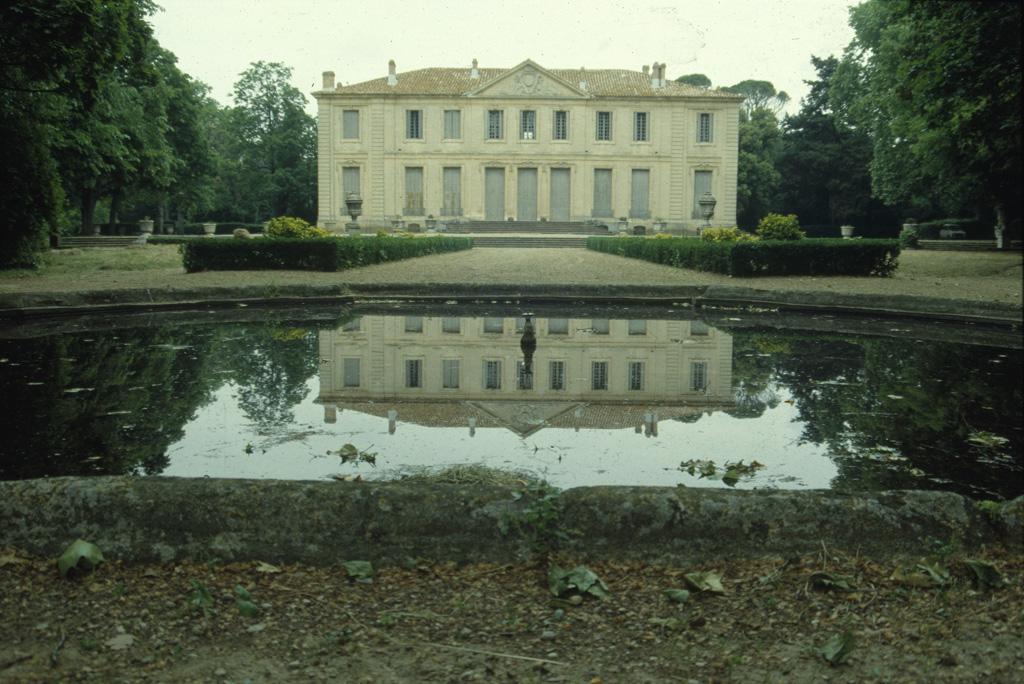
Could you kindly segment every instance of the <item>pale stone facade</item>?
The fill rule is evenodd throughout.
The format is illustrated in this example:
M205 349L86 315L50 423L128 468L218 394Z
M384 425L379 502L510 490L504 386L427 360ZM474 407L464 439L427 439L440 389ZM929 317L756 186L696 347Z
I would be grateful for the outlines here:
M529 60L511 69L477 69L475 59L473 69L432 68L397 74L393 61L388 77L346 86L336 86L334 72L325 72L323 89L312 94L318 99L318 224L331 228L347 222L344 200L348 192L359 191L364 201L360 222L369 227L390 226L393 219L422 223L429 215L441 219L581 221L595 219L605 222L627 216L632 224L650 224L660 218L676 229L701 225L695 202L706 188L718 199L713 225L735 224L739 111L742 96L666 80L664 64L641 70L549 70Z

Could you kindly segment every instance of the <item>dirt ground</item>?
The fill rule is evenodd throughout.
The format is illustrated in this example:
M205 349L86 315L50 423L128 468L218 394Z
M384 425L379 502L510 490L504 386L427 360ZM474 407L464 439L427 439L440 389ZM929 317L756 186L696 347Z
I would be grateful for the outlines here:
M722 682L1024 682L1024 557L994 550L978 556L998 568L1003 578L995 589L978 591L962 559L954 550L947 565L951 578L946 586L921 587L892 579L897 567L823 548L799 558L719 563L690 568L669 568L630 563L587 563L607 585L611 598L567 595L556 601L545 581L551 561L572 569L578 561L551 556L516 565L459 567L417 559L407 568L380 569L371 579L351 580L345 567L269 566L258 562L224 565L215 560L150 567L108 562L94 571L61 578L52 560L29 558L9 548L0 554L0 679L4 682L429 682L707 683ZM684 572L716 571L725 593L693 592L686 603L673 602L662 592L686 587ZM845 662L829 663L827 643L845 637L853 641ZM811 572L822 570L850 578L833 590L812 583ZM236 601L246 591L260 613L243 617ZM199 586L209 592L208 605L198 598Z

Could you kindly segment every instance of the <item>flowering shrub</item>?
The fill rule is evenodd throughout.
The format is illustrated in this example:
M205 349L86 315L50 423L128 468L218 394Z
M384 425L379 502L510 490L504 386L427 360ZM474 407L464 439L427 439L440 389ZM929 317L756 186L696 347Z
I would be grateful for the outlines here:
M282 216L270 220L263 234L268 237L291 238L325 238L331 235L325 230L318 228L312 226L302 219Z
M786 216L770 213L759 221L756 232L764 240L798 240L805 237L805 233L800 230L799 223L796 215L791 214Z
M732 228L715 228L705 229L701 231L700 240L707 242L744 242L755 241L758 239L738 229L737 226Z
M671 239L675 236L660 232L659 232L650 237L653 239Z

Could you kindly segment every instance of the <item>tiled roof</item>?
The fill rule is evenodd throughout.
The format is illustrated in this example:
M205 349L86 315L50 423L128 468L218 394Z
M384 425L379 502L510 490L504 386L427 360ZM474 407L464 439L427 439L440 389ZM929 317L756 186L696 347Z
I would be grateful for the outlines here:
M479 69L479 78L473 79L469 68L426 68L397 74L397 85L388 85L386 77L346 86L340 86L334 91L322 91L327 93L370 95L419 95L458 96L481 87L509 72L506 68ZM550 69L550 73L576 87L585 81L587 93L600 97L695 97L740 100L742 96L718 90L713 90L669 80L663 88L656 88L651 85L652 75L641 72L618 69Z

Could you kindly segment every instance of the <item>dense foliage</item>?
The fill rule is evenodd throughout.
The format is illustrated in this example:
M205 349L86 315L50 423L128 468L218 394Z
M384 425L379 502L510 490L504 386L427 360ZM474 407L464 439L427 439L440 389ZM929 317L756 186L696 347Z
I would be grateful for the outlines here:
M662 240L634 237L589 237L586 244L589 249L676 267L719 273L738 277L804 275L889 276L897 269L900 250L897 240L847 240L837 239L740 241L736 242L715 242L683 238Z
M437 236L414 239L387 237L284 238L244 240L229 239L191 240L181 245L184 267L189 273L207 270L297 270L332 271L432 254L460 251L473 248L473 238Z
M290 217L280 216L269 221L264 233L267 237L282 238L295 238L304 239L329 237L330 235L327 231L310 225L302 219Z
M805 237L805 233L801 231L797 216L792 214L783 216L779 214L771 213L764 217L758 222L757 233L763 240L799 240Z
M700 240L707 242L728 242L751 241L759 239L738 229L737 226L732 228L711 228L702 230L700 234Z

